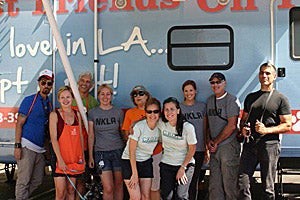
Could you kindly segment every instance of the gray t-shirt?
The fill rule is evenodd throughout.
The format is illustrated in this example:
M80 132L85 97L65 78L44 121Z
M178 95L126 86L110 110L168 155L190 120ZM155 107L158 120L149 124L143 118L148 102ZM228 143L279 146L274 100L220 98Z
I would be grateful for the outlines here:
M196 135L197 140L196 151L205 151L204 142L203 124L204 118L206 114L206 106L204 103L195 101L196 102L192 105L186 105L181 103L180 106L181 110L185 117L187 121L188 121L193 125L195 129Z
M233 95L229 93L225 93L222 97L216 99L216 104L217 108L215 108L215 95L211 95L207 100L206 105L207 103L207 109L206 107L207 113L208 121L212 139L215 139L218 135L224 128L227 124L227 122L219 117L216 112L217 111L221 117L227 119L235 116L239 116L240 110L240 103L238 99ZM235 139L236 135L236 134L238 130L236 129L232 134L232 135L218 145L219 146L226 144Z
M133 140L137 141L136 154L136 161L140 162L148 160L152 155L154 149L159 141L160 133L159 129L156 126L152 131L148 126L146 120L143 120L136 123L133 128L133 134L129 136L129 139L126 146L122 156L122 159L128 159L130 158L129 151L129 140Z
M161 119L158 124L158 127L161 131L162 139L163 153L161 162L171 165L176 166L181 166L184 161L188 152L189 148L188 146L191 145L196 144L197 142L194 126L190 123L188 122L184 122L183 127L182 137L178 136L176 136L177 134L176 127L171 126L168 122L163 122ZM195 163L195 161L193 157L192 158L189 163Z
M124 117L124 112L119 108L114 107L108 110L102 110L99 106L89 111L88 116L88 121L92 121L94 124L95 142L95 146L94 150L97 151L110 151L123 148L124 144L121 133L121 129Z

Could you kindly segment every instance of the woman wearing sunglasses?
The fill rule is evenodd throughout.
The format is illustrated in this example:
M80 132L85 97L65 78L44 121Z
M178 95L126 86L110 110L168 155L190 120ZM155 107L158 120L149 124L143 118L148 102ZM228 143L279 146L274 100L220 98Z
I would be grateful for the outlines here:
M121 109L116 107L112 104L113 90L108 84L101 84L98 89L98 98L100 101L100 106L98 106L89 111L88 115L89 131L88 137L89 157L89 167L93 169L96 164L103 186L103 200L123 200L123 185L121 161L121 156L125 145L122 137L121 128L124 117L124 113ZM94 162L93 153L96 157Z
M130 94L132 102L133 102L136 107L130 109L126 112L124 120L122 129L124 132L125 136L125 140L127 140L130 130L131 126L137 121L142 119L145 118L145 106L146 102L151 96L144 86L140 85L136 85L132 90ZM162 147L161 143L158 143L158 144L154 150L152 158L153 158L153 170L154 170L151 189L151 199L154 200L159 200L160 198L160 180L159 165L162 155Z
M180 105L177 99L173 97L168 97L163 103L163 108L162 121L159 122L158 127L162 134L162 143L164 151L160 165L161 185L161 196L163 200L170 200L175 197L175 199L189 199L188 194L189 186L191 182L194 170L195 161L193 157L196 149L196 145L197 141L194 126L190 123L186 121L184 116L181 112Z
M146 115L146 119L140 121L135 124L133 128L133 134L129 136L126 147L123 153L122 158L123 178L128 190L131 200L139 200L141 199L148 200L150 199L151 184L153 176L152 153L158 142L160 133L156 125L159 119L160 115L160 103L156 98L151 98L146 102L145 109Z
M61 108L58 109L50 114L50 133L53 149L57 158L55 166L56 166L55 172L53 173L55 185L56 193L56 199L74 199L75 188L72 186L76 184L76 177L80 176L84 172L85 168L85 162L83 150L83 140L81 130L81 118L79 113L71 108L71 105L74 98L73 92L69 86L62 86L58 91L58 101L60 104Z
M196 83L192 80L188 80L183 83L182 88L183 93L184 97L184 101L180 105L181 110L185 117L187 121L194 125L197 140L196 151L194 156L195 162L195 168L193 176L192 181L189 188L189 200L193 200L197 199L198 193L198 183L204 179L205 171L201 169L205 156L208 160L208 151L205 151L204 132L204 120L206 113L206 105L203 103L195 100L197 92Z
M145 87L141 85L136 85L132 90L130 94L131 99L133 103L136 107L130 109L126 112L123 124L122 129L124 131L125 137L125 141L126 139L127 141L130 130L132 124L137 121L145 117L145 106L146 102L151 96L149 92L147 91Z

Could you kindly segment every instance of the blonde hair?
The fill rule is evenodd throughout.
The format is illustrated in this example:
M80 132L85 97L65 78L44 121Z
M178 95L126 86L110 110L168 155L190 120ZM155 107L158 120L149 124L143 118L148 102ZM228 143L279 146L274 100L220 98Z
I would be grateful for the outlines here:
M74 98L74 95L72 90L71 87L66 85L67 86L63 86L59 88L57 95L58 99L60 97L61 93L65 91L69 91L71 94L72 98Z
M97 91L97 95L99 95L102 89L106 88L109 89L110 93L113 94L113 90L111 86L107 84L102 84L98 87Z

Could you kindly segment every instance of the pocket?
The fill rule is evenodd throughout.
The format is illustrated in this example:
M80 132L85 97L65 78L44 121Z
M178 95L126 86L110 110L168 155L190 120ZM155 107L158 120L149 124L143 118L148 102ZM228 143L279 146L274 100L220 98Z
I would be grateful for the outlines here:
M269 152L268 154L274 158L279 157L281 150L279 142L275 143L266 143L265 146L267 152Z
M193 163L192 165L188 165L186 170L185 171L186 175L188 178L188 180L191 180L193 176L194 172L195 166Z
M240 144L237 140L233 139L233 140L223 146L223 144L220 148L222 152L221 155L222 155L228 158L229 157L235 158L240 157L241 149L241 142Z

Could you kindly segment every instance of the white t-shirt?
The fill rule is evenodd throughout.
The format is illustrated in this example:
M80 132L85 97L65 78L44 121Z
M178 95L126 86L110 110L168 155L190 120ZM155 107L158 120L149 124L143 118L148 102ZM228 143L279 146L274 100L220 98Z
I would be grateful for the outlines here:
M176 127L171 126L168 122L164 122L160 120L158 124L158 128L160 129L162 137L163 154L161 162L171 165L176 166L182 165L186 157L187 153L189 149L188 145L192 145L197 143L197 141L194 127L191 123L187 122L183 123L183 128L182 137L178 136L176 136L177 134ZM189 163L195 163L195 162L194 158L192 158Z
M140 162L148 160L152 155L154 149L159 141L160 133L159 129L156 126L152 131L148 126L146 120L142 120L142 121L136 123L134 127L133 128L133 135L130 135L126 146L122 156L122 159L130 159L129 154L129 140L133 140L137 141L136 156L136 161Z

